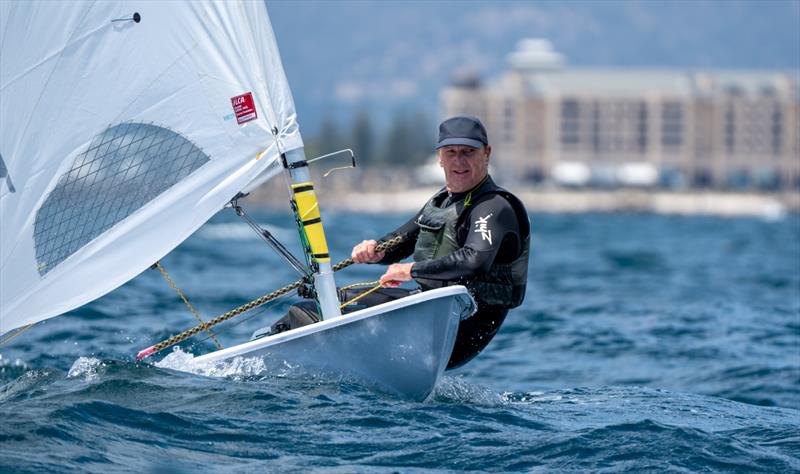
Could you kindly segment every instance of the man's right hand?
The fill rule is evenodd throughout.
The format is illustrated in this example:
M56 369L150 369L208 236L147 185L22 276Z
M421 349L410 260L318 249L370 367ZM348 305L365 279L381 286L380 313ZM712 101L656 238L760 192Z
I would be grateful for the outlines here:
M379 261L384 258L385 252L374 252L378 242L374 240L364 240L353 248L351 255L352 260L356 263L374 263Z

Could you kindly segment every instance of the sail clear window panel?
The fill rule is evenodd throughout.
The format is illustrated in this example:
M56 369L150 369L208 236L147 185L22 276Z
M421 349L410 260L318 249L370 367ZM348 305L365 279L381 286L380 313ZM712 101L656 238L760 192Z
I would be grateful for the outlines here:
M34 235L36 258L40 275L44 275L95 238L135 212L209 161L209 157L189 140L174 131L152 124L126 122L112 126L93 138L87 149L76 157L70 169L60 177L58 183L48 196L36 215Z

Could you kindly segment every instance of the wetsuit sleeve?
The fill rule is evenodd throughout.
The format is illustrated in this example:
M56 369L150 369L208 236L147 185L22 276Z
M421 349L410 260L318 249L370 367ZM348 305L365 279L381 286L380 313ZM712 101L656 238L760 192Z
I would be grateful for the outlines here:
M422 211L420 210L413 218L393 231L378 239L378 242L384 242L389 240L398 235L406 235L405 241L398 246L391 250L387 251L383 259L375 263L386 265L397 262L413 254L414 249L420 229L416 222L419 215Z
M461 278L471 278L488 270L502 248L504 254L512 250L516 256L520 249L519 226L516 215L510 203L500 195L493 196L475 205L466 217L467 235L464 246L446 256L431 260L416 262L412 269L412 277L436 280L446 280L455 281ZM516 250L511 249L516 245Z

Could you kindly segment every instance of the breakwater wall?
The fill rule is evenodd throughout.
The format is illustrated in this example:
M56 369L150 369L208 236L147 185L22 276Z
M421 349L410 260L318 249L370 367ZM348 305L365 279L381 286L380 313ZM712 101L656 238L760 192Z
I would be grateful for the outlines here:
M637 212L682 215L751 216L771 218L780 217L787 213L800 213L800 192L766 193L738 193L711 191L664 191L623 189L615 190L575 190L553 189L514 190L531 212L560 213L607 212ZM361 191L336 188L331 190L322 185L316 188L323 209L331 209L370 213L381 212L414 212L421 208L427 199L440 188L434 186L378 191ZM287 193L285 189L258 189L249 200L257 206L286 206Z

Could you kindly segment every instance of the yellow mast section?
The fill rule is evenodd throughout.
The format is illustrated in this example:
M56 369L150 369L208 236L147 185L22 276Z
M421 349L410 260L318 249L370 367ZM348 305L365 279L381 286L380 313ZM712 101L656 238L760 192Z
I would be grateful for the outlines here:
M321 220L318 202L312 182L306 182L291 185L303 230L311 251L311 257L318 262L330 262L330 256Z

